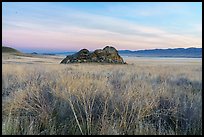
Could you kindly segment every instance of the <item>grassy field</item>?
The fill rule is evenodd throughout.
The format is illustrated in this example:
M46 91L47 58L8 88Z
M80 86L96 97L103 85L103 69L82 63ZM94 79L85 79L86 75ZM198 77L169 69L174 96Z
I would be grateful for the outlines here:
M3 56L2 73L2 134L15 134L23 135L27 134L44 135L92 134L92 135L99 134L146 135L186 135L190 134L195 135L202 135L202 64L201 59L173 59L125 58L127 65L107 65L93 63L85 64L59 64L62 58L58 57L16 57L7 55Z

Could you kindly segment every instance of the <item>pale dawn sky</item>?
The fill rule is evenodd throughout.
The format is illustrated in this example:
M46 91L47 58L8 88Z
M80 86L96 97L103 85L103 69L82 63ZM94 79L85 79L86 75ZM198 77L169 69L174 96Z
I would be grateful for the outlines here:
M158 48L177 48L198 47L202 47L202 2L120 2L42 2L2 2L2 45L12 47L24 51L50 52L55 51L77 51L83 48L87 48L89 50L93 50L104 47L107 45L113 45L116 49L121 50L127 49L128 50L153 49Z

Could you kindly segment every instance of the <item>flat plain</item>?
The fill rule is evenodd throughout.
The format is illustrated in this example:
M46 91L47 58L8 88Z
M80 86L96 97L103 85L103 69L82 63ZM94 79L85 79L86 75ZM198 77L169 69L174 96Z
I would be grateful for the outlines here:
M59 64L64 57L60 56L30 55L32 56L18 56L6 53L2 53L2 134L16 134L23 135L27 134L48 135L55 134L59 135L82 134L90 134L94 135L99 134L146 135L189 135L202 134L202 59L182 58L146 58L124 57L124 60L129 64L117 65L90 63L68 64Z

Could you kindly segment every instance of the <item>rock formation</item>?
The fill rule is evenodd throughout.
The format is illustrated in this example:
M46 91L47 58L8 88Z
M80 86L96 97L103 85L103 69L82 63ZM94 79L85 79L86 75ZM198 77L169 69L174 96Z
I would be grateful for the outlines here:
M66 58L61 61L61 64L76 63L94 62L102 63L106 63L121 64L126 64L123 60L118 53L118 51L113 47L107 46L103 49L98 49L93 52L89 52L87 49L83 49L76 53L72 55L68 55Z

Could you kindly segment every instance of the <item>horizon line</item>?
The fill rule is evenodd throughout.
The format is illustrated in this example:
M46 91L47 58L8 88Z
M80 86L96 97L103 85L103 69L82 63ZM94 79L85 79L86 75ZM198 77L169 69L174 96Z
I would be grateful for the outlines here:
M28 49L22 48L24 49L20 48L17 48L9 46L3 46L2 44L2 47L6 47L13 48L20 51L24 53L34 53L32 52L41 53L55 53L70 52L77 52L81 50L82 49L87 49L88 51L88 48L82 48L78 50L63 50L49 51L52 50L56 50L54 49ZM142 49L133 50L127 49L115 49L118 51L126 51L124 50L130 51L134 51L149 50L163 50L167 49L165 50L170 49L187 49L191 48L202 49L202 47L194 47L190 46L192 47L178 47L170 48L172 47L164 48L152 48L146 49L148 48ZM101 49L99 48L97 48L93 50L89 50L89 51L93 51L97 49ZM112 45L108 45L106 46L110 46ZM113 46L112 46L112 47L116 48ZM49 52L46 52L47 51Z

